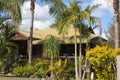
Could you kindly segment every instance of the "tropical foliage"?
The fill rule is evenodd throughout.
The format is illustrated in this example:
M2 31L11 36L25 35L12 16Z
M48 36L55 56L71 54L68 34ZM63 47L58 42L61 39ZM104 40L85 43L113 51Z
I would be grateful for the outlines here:
M29 56L28 54L29 58L28 60L29 64L31 64L32 54L32 42L33 32L34 18L34 14L35 4L35 0L29 0L31 1L30 6L31 16L30 29L30 33L29 46ZM53 5L56 6L57 9L61 9L62 6L63 8L63 4L61 0L40 0L42 1ZM52 9L52 7L50 8ZM24 0L22 0L22 1L23 1ZM52 11L53 10L51 10L51 11Z
M7 70L5 71L9 70L9 68L12 62L14 62L14 61L18 55L18 49L16 45L10 41L10 38L9 38L11 34L15 32L16 29L14 28L15 26L11 24L5 23L7 24L1 24L0 33L0 62L1 70L3 70L3 73L6 68Z
M43 48L44 46L43 51L45 56L49 58L50 58L51 62L51 64L49 65L53 66L54 64L55 59L58 59L59 55L59 52L60 42L58 38L52 35L47 35L44 41L44 44ZM51 70L51 78L53 76L53 72Z
M120 50L118 49L115 50L107 46L103 46L103 47L98 46L88 51L87 52L87 58L91 64L93 69L95 70L97 77L98 80L114 80L116 72L114 71L116 71L114 59L115 59L116 55L118 55Z
M44 48L43 52L44 50L44 55L49 58L52 56L55 58L58 58L59 56L59 52L60 42L58 38L52 35L47 35L44 41Z
M16 58L17 55L18 57L17 50L17 46L10 41L9 37L16 29L16 27L15 27L16 24L18 27L18 25L21 21L21 12L20 8L23 2L23 0L15 1L17 0L8 0L10 1L4 0L6 1L0 0L0 15L1 13L0 20L0 68L2 72L8 71L12 63ZM11 24L10 19L12 19L13 23L12 22ZM13 24L14 23L15 25L14 25Z
M18 25L21 21L21 12L20 8L23 2L23 0L15 1L17 0L8 0L10 1L4 0L6 1L0 0L0 15L1 13L0 18L0 68L2 72L8 71L12 63L16 58L17 55L18 57L17 50L17 46L10 41L9 37L16 29L15 24L16 25L18 26ZM13 23L10 22L10 19L12 19ZM13 25L14 23L15 25Z
M72 36L75 36L75 69L73 63L67 60L63 61L62 60L54 61L58 59L60 43L58 39L55 37L51 35L49 35L45 38L44 43L44 56L50 59L51 59L51 61L45 60L43 60L33 63L29 68L26 63L25 65L20 65L13 70L13 74L17 76L30 77L46 77L47 74L51 74L48 72L52 71L58 79L68 79L72 76L74 79L74 74L78 75L77 76L76 78L77 80L81 79L81 67L82 62L81 57L82 53L81 52L81 45L80 43L80 48L79 52L80 52L79 56L80 56L78 60L77 57L77 32L79 32L79 37L81 42L81 38L85 38L89 37L89 29L90 25L95 23L98 18L91 16L92 11L96 9L99 5L89 6L91 5L88 6L84 9L82 9L80 4L77 2L70 0L69 1L69 6L64 4L62 0L42 0L40 1L46 2L50 4L50 14L55 16L55 22L52 26L56 28L60 32L58 33L63 35L63 36L67 34L69 28L73 27L75 31L74 35ZM21 13L20 8L24 1L25 0L0 0L0 11L7 13L11 16L7 18L4 18L4 17L0 19L0 72L8 71L5 69L9 69L11 62L13 62L16 58L17 55L18 57L17 50L17 46L10 41L9 37L16 29L15 25L17 26L21 21ZM95 71L98 79L101 80L109 80L107 79L113 80L115 76L116 72L115 62L114 60L116 56L120 54L120 49L115 49L115 50L107 46L102 47L98 46L96 48L92 49L89 51L87 51L87 57L89 61L92 65L92 67ZM119 18L118 20L119 12L119 0L113 0L113 5L115 17L115 28L113 33L115 33L115 37L114 35L115 41L115 48L119 47L119 42L118 38L119 38L118 33L119 31L118 26ZM30 0L31 2L31 8L30 6L31 14L31 29L30 42L31 46L30 46L29 50L31 50L29 56L29 63L31 63L32 53L32 39L34 15L35 4L35 0ZM12 19L15 24L14 26L10 24L3 24L3 21L7 19ZM73 72L76 71L76 73ZM48 65L51 64L50 66Z
M75 48L75 63L76 75L76 79L78 80L78 74L80 79L81 77L81 72L82 74L80 67L81 69L81 54L82 56L81 49L81 38L86 37L84 36L88 37L90 33L89 30L89 25L91 21L91 25L93 23L95 23L96 19L95 17L91 16L92 11L96 9L99 5L89 6L88 6L83 10L82 11L81 5L80 5L76 2L75 1L71 1L71 3L69 0L69 7L64 7L64 9L62 9L57 12L55 17L56 17L55 23L52 26L52 27L57 29L59 34L62 34L63 36L67 34L69 28L73 27L74 28L74 32L75 32L73 36L74 36ZM77 32L79 32L80 45L79 54L79 64L78 66L77 64L78 64L77 57L77 36L78 36ZM54 14L54 11L56 12L56 10L55 5L53 9L52 7L52 11L51 14ZM79 67L79 70L78 67L79 65ZM54 8L55 10L53 10Z
M20 9L24 1L25 0L8 0L10 1L4 0L0 0L0 12L8 13L10 16L10 17L16 25L20 24L22 18L21 15L21 9Z
M27 60L22 62L26 63L26 64L21 65L21 63L15 67L12 71L12 73L14 76L21 77L27 77L42 78L50 78L50 72L53 71L54 71L55 75L55 77L57 80L61 80L63 79L67 80L71 79L70 80L75 78L74 72L75 68L74 70L75 65L74 67L74 62L70 60L62 60L60 59L53 64L55 65L51 66L48 64L50 64L50 60L47 60L39 58L35 58L34 61L33 59L31 64L33 64L29 67L28 67L26 62L28 61ZM19 63L19 62L20 61L16 62Z
M45 60L39 59L40 60L36 59L32 61L32 65L30 66L26 65L28 64L22 65L21 64L15 67L12 72L13 74L14 75L20 77L35 77L39 78L37 77L41 78L45 78L47 76L46 71L48 68L49 64L49 60Z
M47 71L47 72L54 71L55 75L58 80L62 80L63 79L67 80L71 78L75 78L74 73L74 62L66 59L64 60L59 59L57 62L55 62L53 66L49 66L48 70Z

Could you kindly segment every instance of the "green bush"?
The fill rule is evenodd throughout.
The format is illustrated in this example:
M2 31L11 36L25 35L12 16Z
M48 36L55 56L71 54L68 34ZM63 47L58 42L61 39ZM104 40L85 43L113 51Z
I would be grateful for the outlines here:
M73 80L74 80L74 76L75 78L74 73L75 75L74 71L75 73L74 69L75 71L74 66L74 62L69 60L65 60L64 62L64 60L60 60L54 63L54 66L50 66L50 62L49 60L45 60L39 59L41 60L34 60L32 61L32 65L28 67L28 66L27 64L23 66L24 65L20 65L14 68L12 72L14 76L21 77L30 77L41 78L45 78L45 77L50 75L51 70L53 70L55 75L57 76L55 77L59 80L63 79L64 78L66 80L70 80L68 79Z
M15 76L22 77L26 77L28 72L28 70L27 66L20 66L16 67L13 71L13 73Z
M50 63L48 60L40 60L39 62L35 62L34 65L35 65L34 68L35 71L33 75L34 77L38 77L42 78L46 76L46 70L47 70Z
M0 61L0 72L3 72L5 70L5 66L7 66L2 62L4 61Z
M47 60L41 60L39 61L33 60L32 65L30 66L27 65L15 67L12 72L13 74L14 75L20 77L41 77L39 78L44 77L46 76L46 72L45 71L47 70L49 63L49 61Z
M34 73L34 77L38 77L42 78L46 77L46 69L44 67L40 67L37 71L37 72Z
M70 80L70 78L74 79L75 75L74 77L75 74L74 61L66 60L68 59L64 60L59 59L57 62L55 62L53 66L49 66L48 70L46 71L49 72L53 71L55 76L57 79L57 80L61 80L65 79L66 80Z

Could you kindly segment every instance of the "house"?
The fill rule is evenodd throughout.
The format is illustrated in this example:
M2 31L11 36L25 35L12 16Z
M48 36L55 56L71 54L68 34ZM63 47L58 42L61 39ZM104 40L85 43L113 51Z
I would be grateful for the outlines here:
M74 36L74 29L72 28L68 30L68 34L67 34L63 36L58 34L57 30L55 29L51 29L37 30L33 30L33 43L32 41L33 45L32 56L35 57L43 57L44 53L43 55L43 43L46 36L51 34L52 35L53 35L59 38L61 42L60 47L60 54L61 58L66 58L64 57L68 56L68 58L75 58L73 57L74 55L74 40L70 40L70 37ZM26 31L20 30L19 31L15 33L10 36L11 41L12 41L16 44L18 45L19 53L20 54L24 56L28 56L29 40L30 35L30 31ZM106 42L106 40L98 36L97 36L92 32L89 37L87 39L83 38L82 39L82 54L85 55L86 47L86 43L88 43L88 39L89 39L90 48L95 47L98 43L99 45L99 40L102 40L102 44L104 42ZM79 53L79 42L80 42L78 38L77 40L78 50ZM77 34L78 35L79 35L78 31Z

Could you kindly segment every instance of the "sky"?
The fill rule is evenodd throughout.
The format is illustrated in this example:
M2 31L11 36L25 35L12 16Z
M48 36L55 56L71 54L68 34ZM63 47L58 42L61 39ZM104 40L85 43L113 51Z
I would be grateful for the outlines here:
M110 2L105 2L107 0L82 0L83 4L82 2L83 8L87 6L87 5L91 5L100 4L102 5L90 15L100 18L102 25L102 37L106 38L105 34L104 32L108 30L108 28L113 21L113 13L112 2L108 1ZM54 24L54 17L52 16L50 16L49 11L49 6L47 4L43 4L36 2L35 5L35 14L34 25L34 29L45 29L49 28L49 27L53 22ZM21 22L20 29L23 30L29 30L30 28L30 2L25 2L22 7L22 24ZM94 30L97 35L99 35L99 29L96 29ZM68 4L67 0L62 0L67 4Z

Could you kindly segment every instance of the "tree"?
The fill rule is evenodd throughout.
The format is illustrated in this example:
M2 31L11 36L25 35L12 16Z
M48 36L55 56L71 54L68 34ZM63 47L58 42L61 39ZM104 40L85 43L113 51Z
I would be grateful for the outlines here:
M114 23L115 31L115 48L118 48L119 46L119 27L118 29L119 25L119 0L113 0L113 4L114 14L114 21L115 25Z
M21 19L21 9L20 9L22 5L24 0L8 0L10 1L4 0L0 0L0 11L3 12L8 13L15 24L18 26L18 25L21 21L22 17Z
M15 26L19 27L18 26L21 21L21 12L20 8L23 3L23 0L18 0L20 1L16 0L8 0L10 1L4 0L5 1L1 0L0 1L0 14L4 16L0 16L0 45L1 43L0 48L0 55L1 59L0 61L3 68L4 66L4 69L9 69L9 67L10 63L14 60L16 55L15 53L17 53L16 48L17 50L17 46L11 42L10 41L8 37L13 33L16 28ZM10 19L14 22L15 25L12 25L9 21L5 21L7 20ZM10 16L8 17L6 17L6 14ZM4 21L4 25L3 23Z
M34 18L34 14L35 4L35 0L31 0L30 6L31 16L30 28L30 32L29 45L29 54L28 52L29 56L28 62L30 66L31 65L32 53L32 42L33 34L33 30Z
M120 22L120 16L119 16L120 14L119 14L119 9L120 7L119 7L119 4L120 4L119 0L110 0L113 1L113 10L114 10L114 36L115 36L115 42L114 43L116 44L114 45L115 48L119 48L120 47L120 45L119 45L119 22ZM120 75L119 66L117 67L119 69L117 70L117 78L118 80L120 79L120 76L119 75ZM119 64L119 63L116 63ZM118 62L120 62L118 61ZM108 0L107 0L108 1Z
M79 38L80 42L79 49L79 72L80 78L83 78L84 74L82 77L82 70L81 72L82 62L82 47L81 42L82 44L81 40L82 42L82 38L87 38L85 39L89 40L88 36L89 37L91 33L92 32L88 29L92 28L92 25L96 25L96 27L100 27L98 26L102 27L100 25L100 19L96 17L92 16L91 15L92 11L98 8L100 5L95 5L91 6L89 5L85 8L84 12L87 13L86 16L85 18L85 16L79 17L80 19L79 20L79 24L77 24L77 27L79 31L80 37ZM89 43L86 43L86 51L88 48L87 44ZM85 21L89 22L86 24L83 22ZM96 24L97 22L97 26Z
M53 66L55 58L56 59L58 59L59 55L59 52L60 42L58 38L54 36L50 35L46 36L44 41L44 45L43 48L44 46L43 51L45 53L46 57L50 58L51 66ZM53 75L53 70L51 73L51 78Z
M114 44L115 46L115 36L114 35L115 31L114 24L115 23L111 24L109 28L107 33L108 41L108 45L113 48L115 48ZM115 62L115 66L118 68L120 66L117 67L117 66L119 63L119 61L116 62L116 58L114 61ZM119 38L119 45L120 43L120 37ZM119 68L118 70L117 68L117 72L119 72ZM117 77L118 78L119 78L119 73ZM120 50L117 50L118 48L115 50L118 51ZM120 27L118 27L119 28L120 30ZM120 35L120 33L118 34ZM119 56L119 55L118 54L118 56ZM118 63L117 64L117 62L118 62ZM118 79L118 80L119 80L120 79Z
M16 45L10 41L10 38L9 38L11 34L13 34L16 30L16 29L15 25L11 24L12 23L8 23L4 21L2 21L8 19L9 17L4 18L6 17L3 18L2 16L1 18L0 21L1 19L0 24L1 22L0 27L0 67L1 65L0 69L5 72L6 72L6 69L9 70L11 63L15 60L16 56L18 56L17 52L18 54L18 49Z
M115 38L115 43L114 47L117 48L119 47L119 27L118 29L119 25L119 21L120 21L119 17L120 19L119 14L119 3L120 5L119 0L104 0L108 2L108 5L111 1L113 5L114 15L114 26L115 30L114 34Z
M119 4L119 0L113 0L113 4L114 14L114 28L115 34L114 32L115 40L115 48L119 48L120 47L119 44L119 22L120 22L119 9L120 7L119 6L120 2ZM120 79L120 75L119 77L120 74L119 67L118 65L117 78L118 79ZM117 62L117 64L118 64L118 63Z
M81 38L86 39L86 50L89 50L90 46L89 48L90 37L89 37L92 32L90 31L92 31L96 28L99 27L100 29L100 33L101 35L101 30L102 26L101 25L101 21L98 17L92 16L91 15L92 12L97 9L100 5L99 4L97 5L92 5L94 6L88 5L85 9L85 11L89 13L90 20L91 21L87 23L89 24L86 24L82 23L82 19L81 21L82 25L81 23L80 26L78 26L79 33L81 34L80 37L80 41L83 39ZM84 64L85 68L88 67L87 66L88 60L87 62L86 53L84 57L85 57L85 63ZM81 75L82 79L83 80L84 80L86 71L86 69L85 69L84 70L82 77ZM82 48L80 43L80 49L79 53L80 52L79 54L80 56L82 51L81 50ZM81 65L79 63L80 67L82 65L83 65L80 60ZM82 56L78 57L80 58L82 58ZM79 59L81 60L83 59ZM83 20L84 22L84 19Z
M33 37L33 24L34 24L34 9L35 9L35 0L31 0L31 3L30 3L30 11L31 11L31 23L30 23L29 53L28 54L29 54L29 60L28 60L29 64L31 64L31 58L32 58L32 37ZM62 6L62 3L61 0L40 0L47 3L52 4L52 5L57 5L56 8L60 8ZM60 5L59 4L60 4ZM59 6L58 5L59 5Z
M84 28L85 24L84 21L88 21L89 24L90 20L90 15L91 11L95 9L97 6L98 8L98 5L90 7L89 5L85 10L82 10L80 6L78 6L77 2L70 2L70 4L69 2L70 6L61 10L61 12L59 9L59 13L58 11L55 22L52 26L56 28L58 29L56 30L58 30L60 34L64 35L67 34L68 29L72 27L74 28L74 30L75 36L74 34L75 42L75 66L76 78L77 80L81 78L81 68L80 70L81 66L81 61L78 62L80 62L79 67L79 75L80 75L78 79L78 68L77 53L77 36L79 31L80 40L80 42L83 35L82 33L84 32L82 28ZM80 52L79 56L81 57L81 46L80 48ZM79 60L81 60L80 58ZM81 45L81 42L80 43Z

